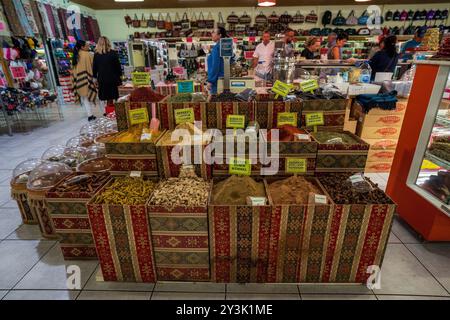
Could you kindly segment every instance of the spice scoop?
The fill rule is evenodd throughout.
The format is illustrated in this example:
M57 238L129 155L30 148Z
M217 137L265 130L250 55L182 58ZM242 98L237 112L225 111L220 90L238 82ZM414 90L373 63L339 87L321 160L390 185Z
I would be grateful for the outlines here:
M155 134L159 133L160 122L159 119L156 118L156 104L154 103L152 103L152 118L150 124L150 129L153 134Z

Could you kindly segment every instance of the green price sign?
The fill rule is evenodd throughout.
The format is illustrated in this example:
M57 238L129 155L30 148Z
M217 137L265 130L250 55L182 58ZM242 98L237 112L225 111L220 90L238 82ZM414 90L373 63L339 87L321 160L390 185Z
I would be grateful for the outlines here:
M286 161L286 172L295 174L302 173L306 173L307 169L307 160L303 158L287 158Z
M194 81L190 80L192 81L177 81L177 93L194 93Z
M194 110L193 108L186 108L184 109L175 109L174 111L176 124L190 123L194 123L195 119Z
M283 97L286 97L289 93L293 87L291 84L287 84L277 80L274 84L272 88L272 91L276 94Z
M297 113L285 112L281 112L283 113L278 113L277 118L277 123L278 127L280 127L284 125L291 125L296 127L297 125Z
M300 83L300 89L304 92L311 92L317 89L319 89L319 85L317 81L318 80L308 80Z
M150 73L146 72L133 72L132 75L132 80L133 86L138 87L150 85Z
M149 121L148 113L146 108L139 108L141 109L137 109L129 110L129 114L130 124L133 125L134 125L142 123L148 123Z
M226 124L227 128L240 129L244 129L245 127L245 116L243 115L228 115L227 117Z
M250 176L251 174L251 164L249 159L237 158L230 158L229 168L229 172L230 174L241 175Z
M325 124L324 120L324 116L323 112L318 112L314 113L309 113L305 115L306 121L306 127L323 125Z

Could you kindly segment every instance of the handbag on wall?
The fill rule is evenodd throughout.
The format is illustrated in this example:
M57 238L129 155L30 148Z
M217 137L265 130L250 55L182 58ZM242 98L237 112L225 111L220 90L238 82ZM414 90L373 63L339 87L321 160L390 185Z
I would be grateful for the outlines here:
M292 22L292 17L286 10L280 17L279 22L284 24L288 24Z
M215 24L215 22L212 16L212 13L210 12L209 11L207 19L205 19L205 24L206 28L211 29L213 29Z
M128 14L124 16L125 23L128 25L129 28L132 24L132 19Z
M260 12L260 14L255 17L255 23L259 25L266 25L267 23L267 17L262 13L264 12Z
M224 20L221 12L219 12L218 17L217 27L220 28L218 27L226 28L226 24Z
M301 24L305 22L305 16L300 13L302 12L298 11L297 12L293 17L292 22L292 23L299 24Z
M132 22L133 27L135 28L139 28L140 26L140 21L136 13L134 16L134 18Z
M156 21L151 13L149 19L147 22L148 27L151 28L156 28Z
M148 24L147 20L146 19L144 14L142 14L142 17L140 23L140 27L143 28L147 28Z
M238 24L239 22L239 18L233 11L227 18L227 23L230 24Z
M178 12L176 12L175 19L173 23L173 30L175 31L179 31L183 28L182 27L180 19Z
M244 10L244 14L239 18L239 24L251 24L251 18Z
M388 10L385 15L385 20L388 21L392 21L393 19L393 12L390 10Z
M195 11L191 17L190 24L190 28L193 30L197 30L198 28L198 21L195 13Z
M165 28L165 22L163 18L162 13L159 13L157 23L157 29L162 30L166 29Z
M171 17L169 13L167 13L166 20L164 24L165 29L169 31L172 31L173 29L173 24L171 20Z
M268 23L271 24L275 24L279 23L279 17L274 10L271 15L268 18Z
M356 26L358 23L358 18L355 16L354 11L354 10L352 10L349 15L347 19L346 18L346 22L345 24L349 26Z
M400 11L396 10L398 11L395 11L393 15L393 19L391 20L396 21L400 21L400 15L401 15Z
M369 16L367 12L367 11L366 9L358 19L358 25L362 26L367 25L367 23Z
M318 17L314 10L313 10L306 16L305 21L308 23L317 23L318 19Z
M203 12L200 12L199 18L197 20L198 28L201 29L205 29L206 27L206 22L204 17Z
M342 14L340 10L339 11L336 17L333 19L332 24L335 26L344 26L346 24L346 20Z

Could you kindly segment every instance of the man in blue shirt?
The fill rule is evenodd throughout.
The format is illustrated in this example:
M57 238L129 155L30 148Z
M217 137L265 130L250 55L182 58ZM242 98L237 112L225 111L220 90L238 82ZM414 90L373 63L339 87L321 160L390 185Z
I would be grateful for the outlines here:
M404 60L408 60L413 59L413 53L408 53L408 49L412 49L420 47L422 44L422 42L426 32L426 28L420 28L418 29L417 29L414 35L414 38L404 43L401 49L402 59Z
M218 79L224 76L224 61L220 54L220 38L227 38L226 30L221 27L217 27L212 33L212 40L216 43L212 49L210 54L207 59L208 73L208 88L211 94L217 94L217 87Z

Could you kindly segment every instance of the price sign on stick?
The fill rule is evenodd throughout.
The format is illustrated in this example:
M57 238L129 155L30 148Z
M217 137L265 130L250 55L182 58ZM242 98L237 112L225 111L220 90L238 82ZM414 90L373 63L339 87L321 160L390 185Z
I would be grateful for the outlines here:
M313 126L314 128L314 132L317 132L317 126L326 124L325 123L324 120L324 116L323 112L317 112L313 113L309 113L305 115L306 125L308 127Z
M276 98L278 98L278 96L286 97L288 95L292 88L292 86L293 85L284 83L278 80L273 84L272 91L276 94Z
M230 158L229 168L229 172L230 174L241 175L250 176L251 174L251 164L249 159L237 158Z
M319 85L317 81L318 80L307 80L300 83L300 87L303 92L309 92L313 93L313 91L319 89Z
M132 75L132 82L135 87L138 87L150 85L150 73L146 72L133 72Z
M226 124L227 128L240 129L244 129L245 127L245 116L243 115L228 115L227 118Z
M287 173L291 173L295 174L302 173L306 173L307 169L307 160L303 158L287 158L286 161L286 168L285 168Z
M193 93L194 91L194 81L190 80L191 81L177 81L177 93Z
M277 123L278 127L280 127L284 125L291 125L295 127L297 126L297 113L286 112L282 112L277 114Z
M195 119L194 110L193 108L186 108L184 109L174 109L176 125L177 124L190 123L194 123Z
M148 113L146 108L141 108L137 109L129 110L129 114L130 124L133 125L139 124L142 123L147 123L149 122L149 118Z

